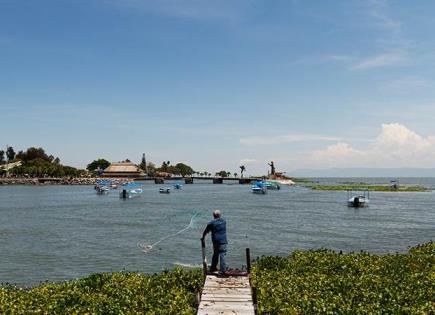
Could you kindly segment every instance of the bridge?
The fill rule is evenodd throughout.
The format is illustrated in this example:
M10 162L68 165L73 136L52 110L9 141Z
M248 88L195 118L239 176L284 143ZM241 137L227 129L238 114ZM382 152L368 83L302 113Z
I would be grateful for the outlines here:
M203 177L197 176L187 177L175 176L173 177L138 177L133 179L136 181L142 181L149 180L153 181L157 184L164 184L165 180L172 181L183 181L187 184L193 184L195 180L211 180L215 184L221 184L225 181L237 181L241 184L249 184L254 181L263 178L257 177L246 177L242 178L234 177Z

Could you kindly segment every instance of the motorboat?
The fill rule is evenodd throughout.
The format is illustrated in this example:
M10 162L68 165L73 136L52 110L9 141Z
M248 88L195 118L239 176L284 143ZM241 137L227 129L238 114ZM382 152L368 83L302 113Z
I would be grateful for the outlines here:
M174 184L174 188L177 189L181 189L182 188L182 184L179 183L175 183L177 184Z
M130 183L122 185L120 193L120 198L124 199L128 199L139 196L143 193L143 190L138 184L134 183Z
M277 181L273 181L267 180L264 183L264 185L267 189L272 190L280 190L281 188L278 182Z
M369 191L367 190L363 192L355 193L351 190L348 190L348 201L347 203L349 207L364 207L368 206L369 200Z
M97 194L108 194L110 190L111 189L107 186L98 186L94 189L96 189Z
M95 191L96 189L97 194L108 194L110 190L111 181L107 180L100 180L98 181L97 181L95 186L94 187Z
M255 182L255 184L251 187L253 193L258 194L266 194L267 192L267 188L265 184L265 181L261 180L259 180Z
M170 188L160 188L159 191L160 193L165 194L169 194L170 192Z

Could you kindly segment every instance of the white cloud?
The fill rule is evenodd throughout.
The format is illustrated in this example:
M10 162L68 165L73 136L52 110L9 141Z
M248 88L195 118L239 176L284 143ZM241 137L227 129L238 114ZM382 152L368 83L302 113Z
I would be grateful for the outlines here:
M309 134L288 134L290 135L268 136L260 136L241 138L239 142L243 145L272 145L286 143L298 142L317 141L340 141L340 138L336 137L319 135Z
M435 136L430 136L424 137L409 129L405 126L398 123L391 123L389 124L383 124L381 133L374 139L372 139L370 146L364 149L355 149L351 144L342 142L329 146L325 149L312 152L307 158L299 162L306 167L322 168L327 167L435 167Z
M244 164L248 164L257 162L257 160L256 159L248 158L243 158L245 159L241 159L239 163L239 164L243 165Z
M351 66L351 69L356 70L362 70L374 68L390 66L402 64L404 63L406 59L404 53L401 51L390 52L384 53L364 59L360 60Z

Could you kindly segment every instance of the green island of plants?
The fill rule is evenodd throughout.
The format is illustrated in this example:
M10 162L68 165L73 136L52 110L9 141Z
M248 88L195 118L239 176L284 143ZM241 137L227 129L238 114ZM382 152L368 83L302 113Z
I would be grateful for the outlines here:
M343 254L324 249L305 251L296 251L287 257L263 256L255 262L252 269L252 283L257 292L260 313L279 314L435 314L435 242L430 242L413 248L406 254L375 255L363 252ZM154 275L126 272L94 274L84 278L60 283L45 283L33 288L25 289L8 285L0 286L0 314L196 314L196 296L200 291L204 280L201 269L187 271L177 268L172 271Z
M154 275L147 275L130 272L122 272L95 274L76 280L52 284L48 283L29 289L24 289L12 286L0 286L0 314L195 314L196 300L196 295L202 287L203 279L202 270L198 269L187 271L177 268L172 271Z
M435 314L435 242L430 242L413 248L406 254L373 255L365 252L357 253L341 254L328 250L295 251L289 257L262 257L254 265L252 275L252 283L257 289L259 308L260 313L265 312L272 314Z
M309 185L313 190L332 191L355 190L365 190L381 192L428 192L432 190L422 186L401 186L397 188L392 187L384 185L354 184L347 184L345 185Z

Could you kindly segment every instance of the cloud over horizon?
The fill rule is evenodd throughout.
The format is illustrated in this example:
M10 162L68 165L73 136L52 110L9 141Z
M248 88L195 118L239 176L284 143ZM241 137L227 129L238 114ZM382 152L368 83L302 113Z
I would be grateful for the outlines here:
M382 128L381 132L376 138L371 141L369 147L358 149L346 142L339 142L329 146L324 149L312 151L306 160L300 162L304 167L319 168L323 168L370 167L386 167L390 168L397 167L433 167L435 159L435 136L422 136L399 123L392 123L388 124L382 124Z

